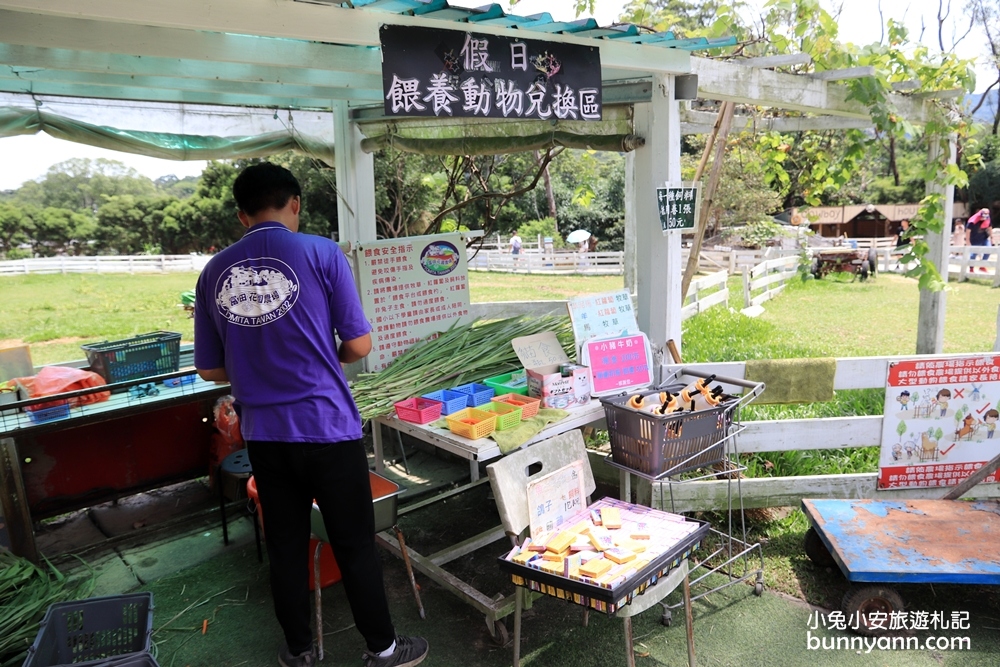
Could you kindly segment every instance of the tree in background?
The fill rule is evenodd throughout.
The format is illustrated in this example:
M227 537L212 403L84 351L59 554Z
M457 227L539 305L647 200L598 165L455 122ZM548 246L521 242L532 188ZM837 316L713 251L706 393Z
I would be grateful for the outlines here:
M63 208L47 207L40 210L30 210L26 213L30 219L30 233L33 253L37 256L54 256L60 254L85 254L88 248L88 240L93 238L95 231L95 221L92 215Z
M88 210L95 213L105 196L121 195L148 196L156 194L156 188L152 181L121 162L105 159L74 158L51 166L44 177L34 181L27 181L17 192L17 201L43 208L50 207L81 211Z
M975 106L970 111L970 115L974 115L988 98L992 94L996 100L994 116L992 124L992 134L997 135L1000 130L1000 8L995 0L967 0L966 11L970 17L972 22L979 25L983 31L986 39L983 49L993 64L996 72L995 78L990 84Z
M23 207L9 202L0 202L0 251L6 257L11 259L20 244L28 241L31 222L30 217L26 215Z

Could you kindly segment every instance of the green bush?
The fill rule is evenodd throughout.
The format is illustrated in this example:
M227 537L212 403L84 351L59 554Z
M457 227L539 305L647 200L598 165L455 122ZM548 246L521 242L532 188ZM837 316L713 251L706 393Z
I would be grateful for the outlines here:
M540 235L543 239L546 237L552 237L554 248L558 249L567 247L565 242L557 230L557 225L556 220L550 217L546 217L538 220L534 220L523 224L518 228L517 232L525 243L533 242Z
M33 255L31 251L26 249L16 248L12 248L5 253L7 260L14 260L31 258Z

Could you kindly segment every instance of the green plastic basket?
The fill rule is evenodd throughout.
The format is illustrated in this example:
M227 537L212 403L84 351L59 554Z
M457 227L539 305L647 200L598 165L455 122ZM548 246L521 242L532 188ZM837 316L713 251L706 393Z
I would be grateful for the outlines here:
M494 389L497 395L513 393L526 396L528 392L528 388L526 370L521 370L488 378L483 381L483 384Z
M488 404L481 407L481 409L497 414L496 427L497 432L513 428L519 425L522 419L522 408L508 403L492 401Z

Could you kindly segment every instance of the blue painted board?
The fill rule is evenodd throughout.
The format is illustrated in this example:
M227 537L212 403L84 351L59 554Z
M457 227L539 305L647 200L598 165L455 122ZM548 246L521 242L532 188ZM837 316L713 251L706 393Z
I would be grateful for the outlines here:
M865 500L807 499L802 501L803 510L846 577L851 582L1000 584L1000 501L922 500Z

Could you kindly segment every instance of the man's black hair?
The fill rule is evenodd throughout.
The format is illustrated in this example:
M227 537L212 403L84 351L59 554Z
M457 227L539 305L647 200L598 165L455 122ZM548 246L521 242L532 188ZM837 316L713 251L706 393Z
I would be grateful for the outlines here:
M233 185L233 195L239 210L251 216L268 209L283 209L291 198L301 196L301 188L296 178L288 169L268 162L262 162L247 167L238 175Z

